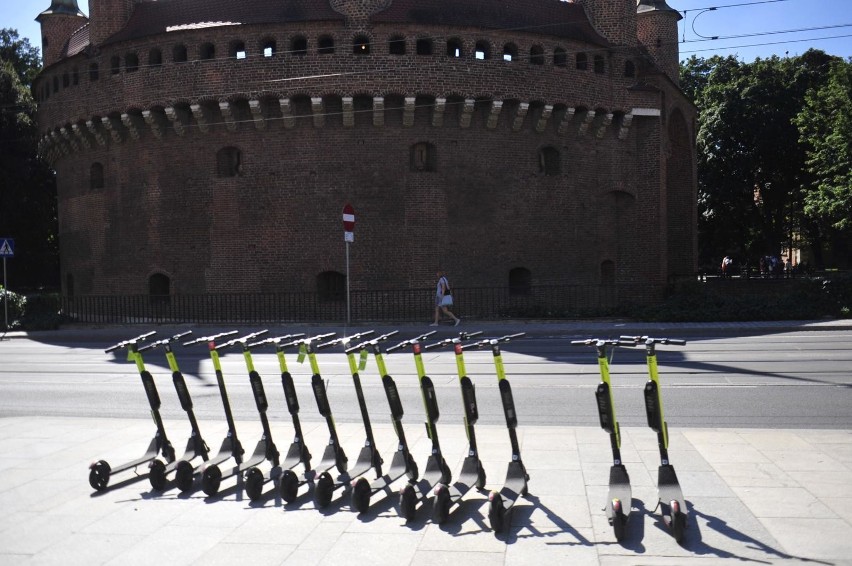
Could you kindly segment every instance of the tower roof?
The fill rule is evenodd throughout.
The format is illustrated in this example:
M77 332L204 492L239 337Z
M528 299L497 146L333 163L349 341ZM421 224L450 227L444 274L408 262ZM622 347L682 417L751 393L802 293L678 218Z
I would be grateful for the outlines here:
M86 17L79 8L76 0L51 0L51 6L46 10L42 12L36 17L36 21L40 22L43 17L53 15L69 15L73 16Z
M671 12L678 16L678 20L683 19L679 12L668 5L665 0L637 0L637 14L640 14L652 12Z

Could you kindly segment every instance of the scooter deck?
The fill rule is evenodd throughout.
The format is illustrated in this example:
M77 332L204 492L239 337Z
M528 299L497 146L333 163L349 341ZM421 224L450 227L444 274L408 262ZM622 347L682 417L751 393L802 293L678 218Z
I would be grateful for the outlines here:
M442 480L448 480L451 478L443 478L442 464L443 458L430 455L427 461L423 475L419 480L410 482L413 487L418 491L418 499L424 501L431 497L434 487L442 483Z
M372 448L368 446L361 447L361 449L355 463L348 473L353 478L360 476L365 474L375 467L374 464L374 453L380 467L382 461ZM377 468L376 473L377 478L381 477L381 472Z
M505 482L499 493L503 501L504 509L510 509L522 495L526 494L528 478L524 465L518 460L509 463Z
M234 452L234 446L230 437L226 437L223 441L216 455L205 462L206 466L217 465L223 463L232 458L233 458L239 462Z
M318 475L328 472L336 468L340 474L345 474L347 459L345 454L341 454L341 465L338 464L338 452L341 448L336 448L334 444L328 443L325 448L320 463L316 466L316 471Z
M416 476L412 477L407 465L405 454L402 450L397 450L394 454L391 463L390 468L386 474L374 480L370 483L371 492L375 494L379 491L385 490L393 483L405 476L409 476L409 481L416 480Z
M160 450L158 438L154 437L151 441L145 453L141 457L114 467L111 467L110 472L110 476L135 468L141 465L145 464L158 457Z
M615 498L622 502L622 511L625 515L629 515L632 505L632 490L628 474L624 465L617 464L610 467L610 472L608 498L606 504L606 515L608 519L612 520L614 516L613 506L612 503Z
M290 445L287 453L281 465L282 469L292 469L300 464L304 464L307 472L310 468L310 460L311 456L305 445L297 442L295 442Z
M479 458L475 456L467 456L463 462L462 468L456 481L447 487L450 498L451 505L455 504L467 493L475 487L479 480L479 471L482 467Z
M680 502L680 510L682 514L687 514L686 506L683 498L683 494L676 475L674 467L669 464L659 466L658 471L658 493L661 510L664 516L671 516L671 510L670 505L671 501L676 501Z

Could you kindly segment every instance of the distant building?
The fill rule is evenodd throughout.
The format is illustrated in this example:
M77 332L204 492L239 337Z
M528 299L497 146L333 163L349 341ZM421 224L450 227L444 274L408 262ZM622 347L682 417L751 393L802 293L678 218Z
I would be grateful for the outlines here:
M662 0L325 0L90 0L90 17L82 15L75 0L55 0L40 16L45 67L35 83L42 151L56 169L59 195L61 266L65 294L112 294L310 291L333 283L344 269L341 209L348 202L357 210L351 277L352 289L432 287L437 265L451 274L455 287L555 284L615 284L623 299L657 298L670 277L696 271L696 196L695 109L678 88L677 13Z

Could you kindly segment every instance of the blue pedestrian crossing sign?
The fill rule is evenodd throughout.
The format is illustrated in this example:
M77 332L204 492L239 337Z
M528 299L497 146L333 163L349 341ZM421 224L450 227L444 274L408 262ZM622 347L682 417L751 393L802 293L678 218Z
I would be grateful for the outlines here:
M0 257L5 258L10 258L14 257L14 239L10 238L0 238Z

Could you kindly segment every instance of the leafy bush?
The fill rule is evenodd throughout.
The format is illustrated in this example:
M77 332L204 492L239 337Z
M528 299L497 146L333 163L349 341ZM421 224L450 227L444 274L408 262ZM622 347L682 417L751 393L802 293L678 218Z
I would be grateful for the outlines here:
M30 330L51 330L59 328L60 320L60 302L58 294L48 294L32 295L27 298L25 311L21 319L21 325L23 329Z
M0 316L5 316L5 313L8 312L8 322L10 328L17 328L20 324L20 320L24 312L27 300L25 296L7 290L0 286Z
M803 279L782 283L783 286L766 287L766 292L742 294L733 293L725 286L710 287L700 282L692 282L678 286L662 303L652 306L645 306L634 309L631 314L635 318L646 321L698 322L789 320L815 319L830 316L842 316L842 307L852 304L846 284L834 284L836 280L828 284L820 279Z

